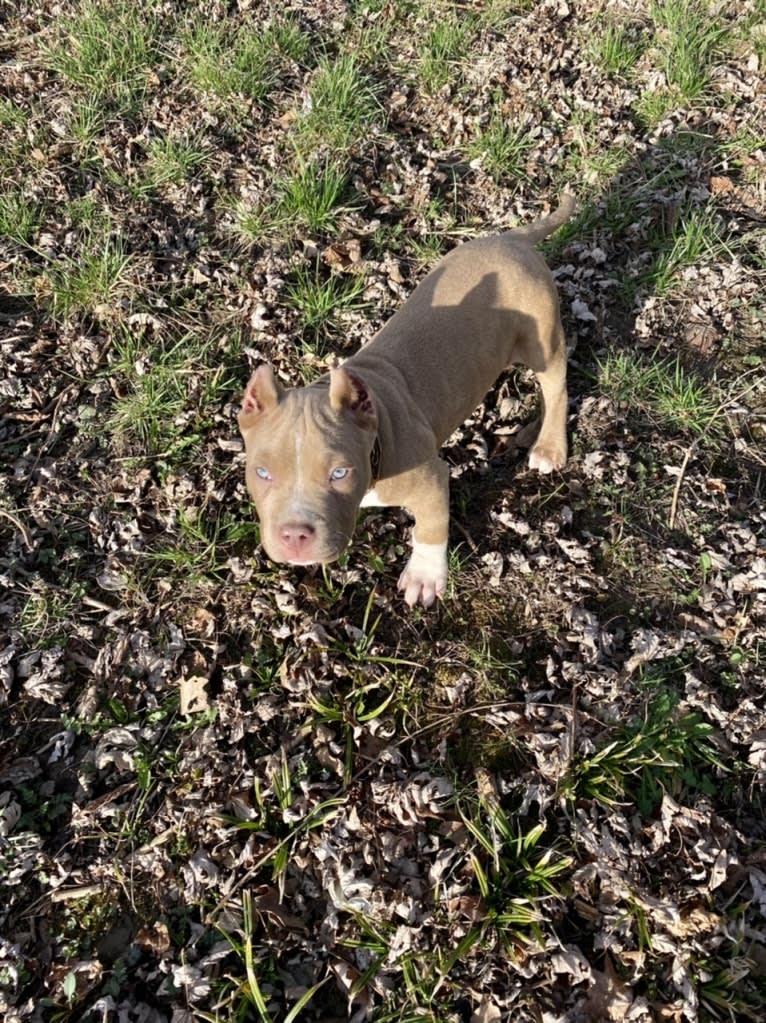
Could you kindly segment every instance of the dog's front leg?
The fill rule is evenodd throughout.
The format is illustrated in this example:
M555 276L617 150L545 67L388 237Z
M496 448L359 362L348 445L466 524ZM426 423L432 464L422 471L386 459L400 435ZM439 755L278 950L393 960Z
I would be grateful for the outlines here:
M435 458L406 475L406 491L399 502L414 515L415 521L412 536L412 554L399 580L398 587L403 592L406 603L412 607L419 601L425 608L444 595L448 576L447 547L449 519L449 468L441 459Z

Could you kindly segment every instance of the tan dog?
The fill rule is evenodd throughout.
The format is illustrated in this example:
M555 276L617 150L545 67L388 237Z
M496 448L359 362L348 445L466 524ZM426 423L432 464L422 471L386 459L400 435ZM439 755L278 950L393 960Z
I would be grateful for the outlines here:
M566 460L566 349L553 277L533 245L571 218L575 200L566 194L556 212L526 227L459 245L430 273L372 341L338 368L308 387L284 391L267 363L252 374L243 398L239 424L245 442L247 486L260 516L262 543L271 560L293 564L325 563L337 559L350 541L360 505L404 506L415 516L411 557L398 582L407 603L429 605L444 593L447 579L448 495L449 469L438 455L442 442L471 414L502 371L517 362L534 370L542 391L541 428L529 456L529 465L545 474L562 467Z

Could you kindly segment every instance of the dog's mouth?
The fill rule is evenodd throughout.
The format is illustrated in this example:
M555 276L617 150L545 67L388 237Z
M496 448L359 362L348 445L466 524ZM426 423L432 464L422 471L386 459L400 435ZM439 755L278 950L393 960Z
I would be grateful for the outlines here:
M346 547L339 550L331 552L320 551L315 555L300 557L294 557L286 555L279 557L273 557L270 553L271 560L297 567L306 567L314 565L329 564L338 560Z
M283 527L275 529L264 545L266 552L272 561L293 566L307 566L334 562L340 557L350 542L351 537L340 533L333 536L321 535L315 527L296 528L292 526L287 530Z

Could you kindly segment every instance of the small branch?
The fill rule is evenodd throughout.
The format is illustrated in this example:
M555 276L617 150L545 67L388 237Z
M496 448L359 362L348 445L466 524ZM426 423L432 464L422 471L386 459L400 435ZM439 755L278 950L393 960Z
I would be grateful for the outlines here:
M680 492L687 467L692 455L697 451L699 441L695 440L686 451L678 476L672 499L668 525L670 529L674 528L678 507Z
M22 521L16 516L7 510L0 508L0 515L13 523L16 528L21 534L28 550L32 551L34 547L29 531Z

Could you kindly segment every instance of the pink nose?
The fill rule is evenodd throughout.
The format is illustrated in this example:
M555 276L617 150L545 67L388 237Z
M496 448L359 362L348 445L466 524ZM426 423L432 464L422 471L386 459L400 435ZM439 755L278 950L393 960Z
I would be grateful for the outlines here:
M312 547L316 529L308 523L296 523L288 522L281 526L279 532L280 540L289 558L302 559L308 556Z

